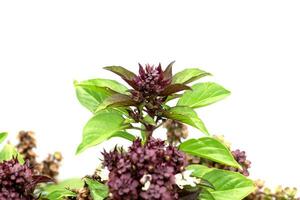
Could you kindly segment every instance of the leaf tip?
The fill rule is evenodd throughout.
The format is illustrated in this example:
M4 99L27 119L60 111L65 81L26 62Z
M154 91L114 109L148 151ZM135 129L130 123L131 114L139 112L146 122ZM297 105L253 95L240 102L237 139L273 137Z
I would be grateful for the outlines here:
M83 149L82 144L83 143L79 144L76 150L75 155L78 155L84 151L84 147Z
M75 88L77 86L79 82L76 80L75 81L74 79L73 84Z
M104 69L109 70L111 69L111 66L110 66L101 67Z

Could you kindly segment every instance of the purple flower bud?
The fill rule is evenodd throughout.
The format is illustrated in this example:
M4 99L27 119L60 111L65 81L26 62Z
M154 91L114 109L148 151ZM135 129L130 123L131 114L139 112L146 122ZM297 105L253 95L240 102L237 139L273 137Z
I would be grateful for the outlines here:
M134 78L134 82L137 87L139 91L141 91L146 94L150 94L153 93L157 94L164 90L171 82L171 78L166 78L164 77L164 73L162 70L161 65L160 63L157 67L151 66L147 64L144 69L139 63L139 75L138 75Z

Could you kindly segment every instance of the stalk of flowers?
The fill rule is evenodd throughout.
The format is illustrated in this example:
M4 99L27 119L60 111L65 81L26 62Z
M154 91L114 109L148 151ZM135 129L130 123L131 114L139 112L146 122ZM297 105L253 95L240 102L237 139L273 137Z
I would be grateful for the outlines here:
M144 67L139 63L139 74L137 75L121 67L105 67L105 69L109 70L119 75L124 80L133 88L128 91L132 94L130 96L118 93L113 95L106 100L108 102L113 102L109 105L114 107L123 106L131 106L135 108L128 108L127 110L129 114L135 121L143 124L146 130L147 137L150 138L153 132L156 128L154 124L150 124L145 121L143 113L146 113L154 120L157 125L160 121L162 125L165 120L164 114L165 110L163 105L167 100L168 97L178 92L191 89L185 84L178 83L174 84L172 82L172 66L175 62L171 62L163 72L162 68L160 63L157 67L148 64Z
M109 172L108 182L107 183L109 187L111 199L118 200L143 199L153 199L170 200L179 198L178 190L180 189L176 183L176 174L182 173L187 165L185 155L173 146L166 146L164 142L158 139L155 139L151 137L143 147L142 141L139 139L135 140L127 153L122 149L115 148L112 152L103 152L103 166L106 167Z
M28 161L30 166L34 169L34 173L43 175L56 179L59 173L59 168L62 160L62 156L60 152L56 152L53 154L48 154L47 158L43 160L40 162L37 161L37 155L35 151L37 144L35 136L35 133L32 131L20 131L18 135L18 139L19 141L17 145L16 146L17 151L24 157L24 159Z

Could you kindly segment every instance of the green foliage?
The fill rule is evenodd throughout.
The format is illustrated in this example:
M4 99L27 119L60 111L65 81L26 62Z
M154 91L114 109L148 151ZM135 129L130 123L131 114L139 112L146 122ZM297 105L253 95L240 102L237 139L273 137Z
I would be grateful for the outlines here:
M199 198L202 200L240 200L244 198L250 194L255 188L253 182L244 176L239 173L222 170L213 168L209 168L201 165L191 165L186 168L189 170L193 170L193 176L205 179L213 185L214 185L215 190L209 188L205 190L201 193Z
M7 138L8 134L7 132L4 132L0 133L0 144Z
M107 197L109 192L108 190L108 186L105 185L99 182L92 179L86 178L85 177L85 181L88 186L89 189L93 200L103 200Z
M82 105L94 113L94 116L88 121L83 130L83 135L81 144L77 147L77 154L82 152L88 148L99 144L113 137L120 137L131 141L135 140L135 136L127 132L126 129L139 129L140 126L141 134L144 143L152 133L164 120L169 119L175 120L186 124L196 128L208 136L209 133L203 122L198 116L194 109L212 104L230 95L230 91L219 85L212 82L198 83L190 87L186 85L203 77L211 75L211 74L197 68L189 68L177 73L172 78L172 66L175 62L171 62L163 73L164 78L172 80L172 82L165 83L165 85L153 82L158 87L162 87L163 89L154 93L142 91L136 78L138 75L120 66L109 66L104 68L118 75L132 87L130 91L124 86L116 81L104 79L95 79L74 83L76 90L77 97ZM253 182L238 173L211 168L200 165L192 165L187 168L193 170L193 175L202 180L198 187L200 187L202 192L198 198L202 200L240 200L249 194L253 189ZM211 137L203 137L199 139L190 139L180 144L179 149L188 154L237 168L242 168L234 158L228 148L218 140ZM93 199L102 200L108 196L108 190L107 186L86 177L85 181L91 192ZM74 195L74 193L66 189L65 183L61 186L61 183L50 192L48 190L48 196L60 195L57 191L63 192L65 196ZM168 106L167 101L178 98L177 106L173 107ZM130 123L139 123L138 127L133 127ZM199 188L196 188L194 195L198 195ZM177 92L187 90L182 94ZM152 83L150 78L145 80ZM147 73L140 69L140 73ZM56 198L63 198L62 194ZM150 72L149 77L153 76Z
M116 93L126 94L128 89L124 86L116 81L107 79L90 79L92 80L88 80L80 82L80 83L75 81L74 84L76 90L76 94L78 99L81 104L89 110L94 113L100 104L108 97Z
M49 200L62 200L66 198L64 197L75 197L76 195L77 194L73 192L70 190L78 189L82 188L84 186L84 182L82 179L76 178L71 178L73 179L68 179L58 183L59 184L49 184L41 188L42 190L42 195L43 197L48 199Z
M127 132L123 131L118 131L114 133L113 133L111 137L107 138L109 139L115 137L119 137L130 141L134 141L136 138L135 136Z
M190 91L186 91L179 100L177 104L179 106L187 106L193 108L197 108L209 105L223 99L231 94L230 93L230 92L221 86L215 83L209 82L205 82L207 83L198 83L192 86L192 90Z
M106 111L102 112L99 112L88 121L83 130L83 136L81 144L78 146L77 150L77 154L82 152L88 148L97 145L110 138L114 136L114 134L120 134L119 130L120 131L121 131L129 127L129 126L124 124L124 119L122 115L118 112L114 111Z
M180 144L179 149L184 152L188 154L211 160L222 164L238 168L242 168L241 167L236 161L227 147L218 140L211 137L201 137L203 138L195 139L190 139Z
M203 71L197 68L189 68L177 73L173 76L172 83L177 83L186 84L197 80L201 78L206 76L211 75L210 73Z
M197 114L192 108L183 106L177 106L169 109L165 114L165 115L167 118L179 121L183 123L185 123L194 127L198 129L202 132L208 135L209 135L209 133L201 119L199 118Z
M19 162L19 163L23 164L24 163L24 159L22 155L20 154L19 153L15 147L11 144L10 145L9 143L5 145L0 152L0 162L10 160L14 158L17 158Z

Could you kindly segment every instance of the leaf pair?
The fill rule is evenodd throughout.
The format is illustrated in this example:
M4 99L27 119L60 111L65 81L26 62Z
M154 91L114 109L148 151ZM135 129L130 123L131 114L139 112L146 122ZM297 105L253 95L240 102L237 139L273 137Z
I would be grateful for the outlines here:
M247 196L254 190L254 186L252 181L248 179L244 176L239 173L223 170L213 168L209 168L202 165L191 165L186 168L193 171L192 175L205 180L214 186L210 187L203 188L199 195L198 199L205 200L240 200ZM241 167L234 158L228 148L218 140L211 137L203 137L199 139L191 139L184 142L180 144L179 149L187 154L211 160L224 165L231 166L237 168L241 168Z

